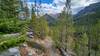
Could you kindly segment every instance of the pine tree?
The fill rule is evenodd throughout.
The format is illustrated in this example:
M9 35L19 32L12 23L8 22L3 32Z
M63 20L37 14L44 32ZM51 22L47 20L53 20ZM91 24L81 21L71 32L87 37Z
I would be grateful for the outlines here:
M17 10L19 6L19 1L17 0L0 0L0 11L1 15L0 13L0 18L14 18L18 16L18 14Z
M89 38L87 33L83 31L82 30L86 30L84 29L86 28L82 27L81 28L81 31L79 31L75 32L78 33L76 37L75 48L75 52L77 56L88 56L89 50L88 51L88 46Z
M64 47L62 48L64 48L68 51L69 49L69 51L73 50L74 44L74 35L73 37L74 31L73 22L71 14L70 3L70 1L68 0L66 0L66 4L64 5L67 7L65 7L63 12L62 12L60 20L61 18L60 22L61 20L60 24L61 22L61 37L62 41L61 41ZM67 10L67 11L66 12L66 10Z
M87 34L85 33L83 33L82 38L81 36L80 42L82 53L83 56L88 56L88 39L89 41Z
M58 48L62 48L64 51L70 55L70 53L69 52L72 52L74 48L75 44L74 40L75 38L74 38L74 32L76 31L74 30L74 26L73 26L73 20L72 20L71 12L70 11L72 10L69 7L71 6L68 4L68 5L66 5L66 7L64 7L64 9L60 15L59 17L59 21L57 22L57 25L53 28L54 30L53 31L54 32L53 35L54 36L53 39L54 39L55 44L57 44L57 46ZM67 2L70 3L70 1L66 1L67 4ZM67 6L68 6L68 7ZM67 8L66 7L67 7ZM67 9L68 9L68 10ZM67 10L67 11L66 11Z
M99 46L100 40L100 30L97 29L100 29L100 25L99 27L100 23L100 21L98 21L95 25L91 25L93 26L88 30L90 30L89 33L89 38L90 36L89 42L89 46L90 54L95 56L99 56L100 54L99 55L100 48L100 44ZM94 51L94 52L93 53L93 51ZM96 54L93 54L94 53Z
M46 20L44 16L42 16L42 18L41 16L39 20L40 26L40 37L43 38L47 36L48 36L49 30L48 22Z
M32 25L33 31L35 36L38 37L42 38L47 36L49 31L49 27L47 22L45 18L42 16L39 18L37 18L35 14L35 9L34 11L35 7L34 8L32 4L32 20L31 23L32 21Z
M25 19L29 18L30 15L28 6L27 1L28 0L24 0L23 3L22 8L25 13L24 14Z
M63 11L61 15L62 16L58 18L60 18L60 23L59 21L60 25L59 24L60 28L59 31L60 29L60 35L63 48L70 50L74 47L72 45L74 44L73 40L74 42L74 37L73 36L74 30L73 23L71 19L72 19L69 15L64 12L66 11Z

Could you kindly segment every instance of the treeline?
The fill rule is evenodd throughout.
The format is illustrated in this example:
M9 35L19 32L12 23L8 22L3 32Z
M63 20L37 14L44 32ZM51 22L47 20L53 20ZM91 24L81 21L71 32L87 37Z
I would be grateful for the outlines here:
M24 21L20 21L18 18L18 15L19 11L17 10L21 7L20 6L19 0L11 0L13 1L7 0L0 0L0 32L3 33L16 33L21 31L21 29L25 23L28 23Z
M27 26L29 22L28 20L23 20L23 21L18 18L19 16L18 17L19 13L20 5L20 0L0 0L0 52L4 50L12 47L17 46L22 43L26 41L26 37L27 37L25 33L28 31L24 29L27 29ZM19 33L19 36L14 36L16 37L12 36L8 37L9 36L4 37L5 34L9 34L7 35L13 34L17 34L15 33Z
M90 14L89 16L89 14L83 17L80 17L80 21L79 19L75 24L75 25L77 32L81 33L80 36L81 38L81 35L85 32L87 36L88 41L86 47L88 48L86 50L88 51L85 53L89 54L86 56L91 56L91 55L95 56L99 56L100 54L99 55L100 49L99 43L100 39L100 34L99 36L100 32L99 33L100 26L99 28L100 23L99 16L97 19L96 16L100 14L99 13L94 13L96 14ZM83 50L81 48L78 50ZM78 41L79 41L79 40L78 39ZM79 51L79 53L80 53L80 52Z
M17 46L21 43L23 43L27 41L28 40L27 37L28 37L27 32L33 32L34 36L35 37L39 38L44 39L44 37L48 36L49 32L49 28L48 23L44 17L43 16L39 17L36 16L35 11L35 6L34 8L32 4L32 13L30 18L29 13L28 7L26 2L28 1L15 0L9 1L11 0L0 0L0 50L4 50L7 49L11 47ZM3 35L8 34L13 34L11 33L15 34L13 33L17 33L21 34L17 37L12 37L12 36L8 38L9 37L5 37L4 39ZM23 16L22 18L20 17Z
M68 55L77 56L100 56L100 47L99 42L100 44L100 30L99 32L100 27L99 24L100 26L100 21L98 15L99 17L99 13L97 12L93 14L83 15L80 17L75 21L74 20L75 18L72 19L72 17L64 12L67 12L63 10L61 14L60 13L60 17L57 18L60 19L56 22L55 26L51 26L52 32L51 30L53 39L54 40L54 44L57 48L61 49L62 47L63 51L65 51Z
M32 12L31 17L29 16L29 12L28 10L27 3L25 7L23 7L23 5L21 1L13 0L12 1L8 0L0 0L0 32L5 34L8 33L20 33L20 35L24 35L24 37L19 36L19 37L15 39L10 39L6 41L9 41L1 45L3 39L0 39L0 49L6 49L7 47L16 46L19 42L21 43L25 41L27 41L27 36L26 32L33 32L34 38L39 38L44 39L48 36L50 36L51 37L53 41L54 47L59 49L62 53L66 53L67 55L76 56L100 56L100 44L99 46L100 40L100 29L99 31L100 27L100 21L96 21L96 23L94 24L89 24L89 21L88 24L84 24L82 25L74 24L76 23L72 20L74 19L71 14L71 10L70 8L71 4L71 0L66 0L66 2L64 10L63 10L58 18L58 22L57 20L54 25L48 25L48 22L44 16L37 16L35 13L35 6L32 5L31 7L32 7L31 12L31 14ZM22 11L26 13L24 15L26 19L22 20L20 20L18 15L19 15L20 11L21 13ZM1 35L0 38L2 38ZM66 10L67 8L67 12ZM28 18L32 18L30 19ZM90 18L89 20L91 20Z

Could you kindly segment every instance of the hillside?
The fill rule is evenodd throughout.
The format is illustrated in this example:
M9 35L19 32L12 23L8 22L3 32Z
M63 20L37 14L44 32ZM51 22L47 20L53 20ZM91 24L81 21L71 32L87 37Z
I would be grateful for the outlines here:
M90 24L88 25L96 23L100 18L100 13L99 15L100 11L100 1L99 3L95 3L90 5L90 6L85 7L83 10L79 11L79 13L75 15L75 19L73 20L77 23L76 24L84 25L85 23L85 25Z
M74 16L79 17L80 17L80 16L89 14L94 13L97 11L100 11L100 2L92 4L91 4L80 11Z

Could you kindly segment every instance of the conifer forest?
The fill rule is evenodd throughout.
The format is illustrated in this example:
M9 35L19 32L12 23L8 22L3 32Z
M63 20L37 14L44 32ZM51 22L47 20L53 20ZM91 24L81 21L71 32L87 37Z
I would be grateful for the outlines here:
M0 0L0 56L100 56L100 1L98 0Z

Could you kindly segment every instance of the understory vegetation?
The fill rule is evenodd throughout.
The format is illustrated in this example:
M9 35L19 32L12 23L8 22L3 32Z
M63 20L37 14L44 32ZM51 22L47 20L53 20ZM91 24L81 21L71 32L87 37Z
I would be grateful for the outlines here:
M24 7L23 2L19 0L20 1L15 0L9 1L11 0L0 0L0 53L3 50L5 50L15 46L18 46L23 43L27 43L26 42L33 47L35 43L30 41L31 40L35 38L38 39L38 38L43 40L47 38L48 37L52 39L53 43L52 43L54 48L57 49L59 49L60 52L63 53L62 50L67 54L73 56L100 56L100 19L98 11L93 14L93 13L91 14L83 15L77 18L78 19L74 18L73 17L70 11L71 11L70 5L71 1L69 0L69 2L66 0L66 5L64 9L57 18L56 22L52 22L52 24L49 24L49 22L45 16L37 16L35 12L35 8L32 3L31 8L31 15L30 15L28 6ZM12 34L16 34L16 33L20 34L16 36L12 36L8 37L9 36L4 37L4 35L8 34L8 35ZM27 32L32 32L32 37L30 37L29 33ZM24 12L24 14L20 15L21 12ZM22 15L24 18L19 19ZM39 49L45 48L41 46L41 48ZM67 12L65 11L68 10ZM75 19L77 20L74 20Z

